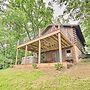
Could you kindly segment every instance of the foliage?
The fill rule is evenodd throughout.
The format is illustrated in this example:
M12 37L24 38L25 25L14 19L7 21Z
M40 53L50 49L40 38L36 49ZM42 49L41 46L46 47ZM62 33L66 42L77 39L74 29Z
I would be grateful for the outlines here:
M0 69L3 69L3 64L0 64Z
M33 81L34 81L41 77L42 75L43 77L43 72L39 70L30 70L30 68L27 72L27 70L16 70L12 68L10 68L6 69L0 70L0 90L24 90L22 89L27 90L32 90L31 86Z
M57 63L55 65L56 70L61 70L63 68L63 64Z
M22 40L23 38L28 37L30 40L31 38L36 36L38 32L38 30L44 27L50 23L52 18L52 14L53 12L51 8L49 7L45 7L45 2L44 4L43 0L1 0L0 3L0 54L2 58L0 58L1 59L5 60L5 61L12 60L12 63L15 63L16 52L16 48L17 42L18 40ZM20 49L19 52L19 62L21 62L21 58L22 58L24 54L23 50ZM5 59L3 58L4 56L5 58ZM0 64L1 62L1 61L0 59Z
M65 6L66 7L63 11L63 15L60 16L60 21L62 18L63 23L67 23L71 21L78 21L81 25L82 31L84 35L86 42L86 43L88 47L88 51L90 51L90 0L53 0L54 3L56 3L61 7Z
M34 69L38 69L37 64L33 63L35 64L32 64L32 66Z

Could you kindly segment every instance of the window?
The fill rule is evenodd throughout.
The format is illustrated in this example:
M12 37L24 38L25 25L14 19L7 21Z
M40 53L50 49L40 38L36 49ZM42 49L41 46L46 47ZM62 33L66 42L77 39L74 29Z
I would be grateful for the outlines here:
M68 50L65 52L70 53L71 53L71 50Z
M66 50L66 56L69 57L71 56L71 50Z

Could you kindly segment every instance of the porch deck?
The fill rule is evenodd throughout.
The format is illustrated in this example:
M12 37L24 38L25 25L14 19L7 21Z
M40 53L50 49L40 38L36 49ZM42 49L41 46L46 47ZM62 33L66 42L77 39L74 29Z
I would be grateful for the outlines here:
M16 59L16 65L18 61L18 49L21 48L25 50L25 57L27 57L27 51L32 51L36 53L38 53L38 64L39 62L38 66L39 64L42 65L40 64L41 58L41 53L44 52L48 51L53 50L59 49L60 62L62 63L62 49L64 48L68 48L73 46L72 41L72 37L67 38L63 32L59 29L55 30L45 35L40 35L39 33L39 37L33 40L26 42L22 44L18 44L17 46ZM48 64L43 64L43 66L46 65L48 65ZM52 64L53 66L52 62L50 65L49 63L50 66ZM21 66L23 66L22 64Z
M66 37L65 37L64 33L59 30L55 30L57 31L54 31L50 33L49 33L46 35L40 36L37 38L33 40L26 42L22 43L24 44L19 44L18 43L17 48L23 48L25 51L25 46L27 45L28 46L27 50L30 51L30 50L33 51L38 52L39 40L41 41L41 47L42 45L41 49L41 52L43 52L47 51L51 49L51 50L59 48L58 47L58 33L62 34L61 35L61 42L62 48L64 48L72 46L72 44L71 39L70 39Z

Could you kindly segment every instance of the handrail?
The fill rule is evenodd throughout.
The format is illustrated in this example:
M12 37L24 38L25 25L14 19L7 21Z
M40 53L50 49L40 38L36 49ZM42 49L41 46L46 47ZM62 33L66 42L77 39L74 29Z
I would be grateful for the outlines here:
M17 45L19 45L24 44L37 38L41 36L42 31L41 29L39 33L38 31L38 34L34 37L32 36L31 40L27 37L25 37L25 38L18 41ZM60 31L72 42L73 42L73 38L67 31L67 36L65 32L63 32L65 31L61 29ZM54 31L50 32L51 33ZM49 33L48 32L48 34L49 34Z

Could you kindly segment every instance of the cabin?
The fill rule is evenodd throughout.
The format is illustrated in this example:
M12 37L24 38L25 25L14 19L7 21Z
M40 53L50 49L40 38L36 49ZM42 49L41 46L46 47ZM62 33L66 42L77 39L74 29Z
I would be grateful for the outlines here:
M25 51L25 55L26 56L22 57L22 63L21 63L22 65L35 63L40 64L49 63L51 64L59 62L61 63L66 62L76 63L75 64L79 62L79 59L81 56L85 51L84 47L85 45L85 40L81 31L81 29L79 25L65 24L61 24L57 23L59 24L52 24L48 25L45 29L41 31L39 29L39 31L35 38L33 38L30 40L26 38L26 41L25 39L21 42L19 41L17 45L16 60L16 66L18 63L18 57L19 53L18 52L19 48L23 49ZM34 54L31 56L27 56L27 52L30 51Z

